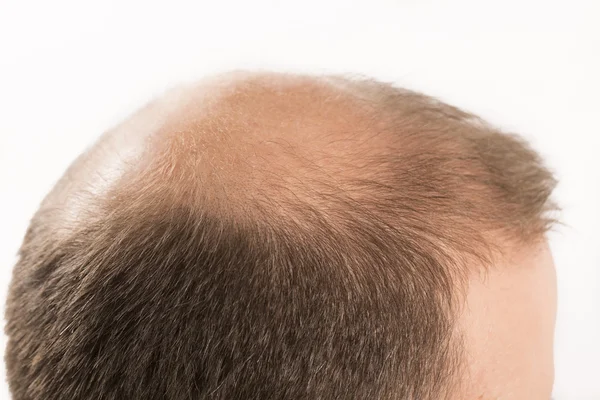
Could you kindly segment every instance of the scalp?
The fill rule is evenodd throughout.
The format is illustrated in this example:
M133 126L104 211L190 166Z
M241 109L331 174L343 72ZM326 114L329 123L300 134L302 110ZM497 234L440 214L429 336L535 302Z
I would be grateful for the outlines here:
M334 86L325 80L311 77L276 75L271 74L236 77L195 89L208 93L209 101L194 100L154 138L152 148L148 155L146 169L155 173L149 179L170 184L175 191L184 190L188 201L218 208L220 212L231 213L242 207L258 210L270 202L300 200L305 202L320 201L314 193L334 189L349 195L360 195L349 186L352 180L365 179L377 172L365 164L375 154L383 158L389 150L390 141L379 135L383 129L381 116L377 116L349 93Z
M546 230L550 222L544 215L552 206L548 199L555 182L537 156L522 140L499 131L470 114L422 95L366 79L348 79L336 76L309 76L285 74L236 72L209 78L197 84L176 88L149 104L124 123L106 133L94 147L80 158L48 197L42 208L55 210L55 228L77 222L79 213L92 217L96 204L105 203L117 207L124 203L143 212L144 203L162 201L166 207L177 204L248 222L268 216L299 218L293 211L299 207L310 207L332 221L355 210L388 220L389 224L411 226L440 233L441 226L448 231L444 238L455 243L481 243L483 238L464 239L468 231L489 232L493 235L522 239L535 237Z

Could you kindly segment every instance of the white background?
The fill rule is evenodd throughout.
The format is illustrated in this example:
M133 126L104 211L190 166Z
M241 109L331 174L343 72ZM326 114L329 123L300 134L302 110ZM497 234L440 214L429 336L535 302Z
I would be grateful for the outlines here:
M433 0L375 1L297 1L291 2L243 1L167 2L160 4L150 1L32 1L0 0L0 296L3 304L15 255L31 215L44 195L76 155L98 135L165 88L216 71L239 68L363 73L418 89L475 112L502 127L522 133L543 153L561 181L555 195L563 207L564 224L550 238L558 270L560 300L556 340L556 370L555 399L600 399L600 157L599 153L600 115L600 11L596 1L509 0L499 1ZM1 382L0 399L9 398L5 382Z

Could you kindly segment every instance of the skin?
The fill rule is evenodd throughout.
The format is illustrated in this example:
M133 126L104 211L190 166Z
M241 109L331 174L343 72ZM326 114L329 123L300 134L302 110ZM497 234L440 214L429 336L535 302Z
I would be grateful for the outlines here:
M467 348L466 395L456 398L479 399L550 399L554 377L553 356L553 342L556 307L556 280L555 269L551 253L546 241L542 240L537 243L517 250L484 273L471 273L465 305L458 325L463 333Z
M243 163L270 163L269 167L298 169L291 159L285 159L267 146L257 147L251 145L253 138L246 137L243 123L226 139L200 139L188 137L191 124L209 108L225 118L229 115L227 105L213 100L226 97L228 102L244 102L248 113L273 129L263 134L262 141L276 141L285 121L285 109L279 114L269 108L275 102L289 104L290 111L304 110L306 125L296 136L299 144L312 143L312 148L320 149L331 140L321 143L318 131L311 131L310 126L318 126L343 137L344 133L362 125L357 110L351 110L341 90L326 114L311 106L311 92L324 89L312 82L290 81L289 90L272 99L258 88L244 98L229 90L246 75L234 74L208 81L197 87L173 90L163 98L148 105L126 123L108 132L87 152L78 159L44 202L42 209L53 208L48 225L56 227L57 234L66 231L85 216L94 196L101 196L123 175L142 162L145 157L165 147L178 149L175 156L182 160L189 159L191 147L200 146L212 159L225 158L228 162L222 165L229 180L223 184L223 192L216 192L215 205L222 203L217 196L234 198L240 194L248 195L255 188L261 188L262 181L249 179L237 171L244 171ZM536 243L518 246L507 245L504 257L498 258L492 268L483 272L474 265L467 277L468 284L456 327L466 346L466 367L455 399L517 399L530 400L550 398L553 381L553 337L556 308L556 288L554 264L546 240L540 239ZM377 137L369 150L375 154L385 148L385 140ZM341 139L338 147L326 150L341 157L348 151ZM343 174L342 164L333 166L333 172ZM199 176L213 184L211 176ZM269 80L286 80L279 75ZM167 132L179 132L176 139ZM318 165L322 160L316 158L312 160ZM313 154L308 147L306 154ZM334 86L325 90L337 90Z

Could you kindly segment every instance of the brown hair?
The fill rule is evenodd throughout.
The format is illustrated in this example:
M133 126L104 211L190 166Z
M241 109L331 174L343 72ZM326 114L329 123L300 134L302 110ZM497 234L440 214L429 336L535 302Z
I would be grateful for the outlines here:
M64 235L56 235L49 221L53 210L42 208L32 220L15 267L6 310L8 342L6 357L9 385L16 399L441 399L458 386L463 355L454 320L468 266L489 266L494 249L539 238L549 226L550 196L556 181L523 139L496 130L474 116L426 96L368 79L288 77L272 79L301 79L294 87L271 83L263 77L240 80L216 107L203 111L202 117L162 128L168 138L103 196L86 205L90 214ZM318 135L323 144L306 149L299 140L268 139L277 150L260 153L265 141L243 145L236 155L223 153L223 140L206 140L223 134L235 142L239 133L273 128L257 114L272 115L279 121L302 114L305 122L318 114L322 121L339 120L339 110L350 106L358 118L344 124L336 137ZM327 150L340 136L358 145ZM304 96L310 101L305 111L294 103ZM255 105L271 95L270 107ZM329 131L322 122L319 133Z

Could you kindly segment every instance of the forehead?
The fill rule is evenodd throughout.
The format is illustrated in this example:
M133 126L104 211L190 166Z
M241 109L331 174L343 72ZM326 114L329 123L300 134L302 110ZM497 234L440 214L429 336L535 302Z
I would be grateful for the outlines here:
M556 281L554 264L550 250L546 241L541 241L533 245L520 249L491 267L484 273L472 272L467 296L458 326L462 330L469 360L467 364L475 392L486 387L486 398L495 398L511 391L525 398L549 398L553 380L553 337L556 308Z

